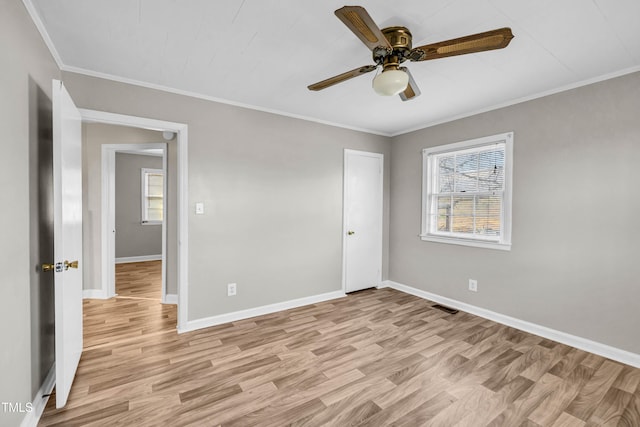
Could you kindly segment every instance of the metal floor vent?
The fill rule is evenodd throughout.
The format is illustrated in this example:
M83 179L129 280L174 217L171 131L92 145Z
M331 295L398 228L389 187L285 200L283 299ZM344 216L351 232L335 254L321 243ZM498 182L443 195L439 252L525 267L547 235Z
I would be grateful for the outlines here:
M443 311L450 314L454 314L458 313L458 310L448 307L438 304L436 304L432 306L432 307Z

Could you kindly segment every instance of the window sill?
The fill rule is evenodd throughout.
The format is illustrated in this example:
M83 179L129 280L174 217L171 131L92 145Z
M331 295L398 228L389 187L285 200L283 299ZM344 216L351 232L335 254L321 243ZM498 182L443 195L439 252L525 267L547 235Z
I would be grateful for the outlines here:
M448 237L431 235L420 235L421 240L426 241L440 243L460 245L474 247L498 250L507 251L511 250L511 243L501 243L488 241L457 238Z
M161 221L143 221L142 220L141 225L145 226L150 225L161 225L164 223Z

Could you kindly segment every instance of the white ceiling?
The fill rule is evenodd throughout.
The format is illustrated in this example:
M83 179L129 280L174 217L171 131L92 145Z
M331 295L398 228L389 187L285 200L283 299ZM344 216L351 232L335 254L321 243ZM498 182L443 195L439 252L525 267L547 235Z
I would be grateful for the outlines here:
M405 25L412 31L415 46L507 26L512 28L515 37L506 49L408 64L423 94L410 102L376 95L370 87L374 72L318 92L308 91L307 85L345 71L372 63L369 50L332 14L345 0L232 0L222 1L200 0L24 0L37 15L35 19L63 69L150 86L386 135L398 134L571 87L640 69L640 0L405 0L401 1L363 0L355 3L364 6L379 26Z

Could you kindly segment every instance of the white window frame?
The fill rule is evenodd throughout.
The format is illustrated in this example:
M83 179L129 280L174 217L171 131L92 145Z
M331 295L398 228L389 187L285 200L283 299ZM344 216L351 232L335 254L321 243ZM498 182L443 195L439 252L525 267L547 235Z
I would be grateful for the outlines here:
M512 214L513 154L513 144L514 136L513 132L500 134L423 149L422 217L422 227L420 237L424 241L452 244L509 251L511 247ZM435 180L436 168L434 164L436 154L457 153L472 151L496 144L504 144L505 150L504 185L503 200L501 214L501 231L498 239L487 236L455 236L441 234L434 232L429 219L434 218L433 211L436 207L432 206L432 196L435 192L436 178Z
M163 220L166 214L164 211L165 206L164 199L166 192L166 182L163 169L145 168L141 168L141 225L161 225L164 221L152 220L148 219L147 201L148 195L147 190L148 192L147 176L150 174L159 174L163 176Z

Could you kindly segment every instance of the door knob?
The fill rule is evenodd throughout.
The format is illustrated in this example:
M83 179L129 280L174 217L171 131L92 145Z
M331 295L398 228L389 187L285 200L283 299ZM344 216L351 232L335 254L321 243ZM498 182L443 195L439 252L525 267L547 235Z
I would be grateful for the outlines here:
M78 262L77 260L70 262L66 260L64 262L64 266L65 270L69 270L67 269L72 268L77 269L78 267Z
M55 264L53 264L43 263L41 266L41 270L44 272L52 271L55 270Z
M349 230L347 233L348 235L352 235L355 234L355 231L353 231Z
M41 270L44 272L53 271L57 273L63 271L63 263L58 262L54 264L44 263L41 266Z

